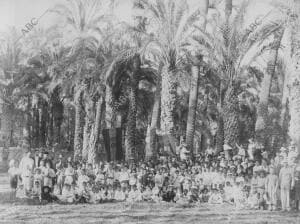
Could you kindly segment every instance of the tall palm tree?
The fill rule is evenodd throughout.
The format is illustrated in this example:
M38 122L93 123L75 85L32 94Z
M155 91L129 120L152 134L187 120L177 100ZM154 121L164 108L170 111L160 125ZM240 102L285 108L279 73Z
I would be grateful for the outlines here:
M107 73L107 79L110 84L113 88L113 92L115 100L114 110L118 110L122 107L127 107L127 117L125 142L126 154L126 160L131 161L136 161L138 153L136 147L137 143L137 139L136 135L137 131L137 97L139 89L139 83L143 80L147 81L151 83L155 83L156 78L157 74L152 68L146 67L142 63L139 54L136 54L129 58L127 56L125 62L122 55L116 58L111 67Z
M76 55L76 60L74 61L76 72L72 72L76 77L74 85L75 95L75 106L76 114L75 125L74 148L74 157L77 158L81 153L83 145L83 130L82 125L83 107L82 109L83 94L86 89L85 86L85 72L88 71L88 55L93 47L96 40L101 32L99 28L99 23L104 20L105 17L103 9L103 1L99 1L93 0L94 1L80 0L72 1L68 0L66 5L59 4L52 10L54 11L64 18L64 34L71 42L73 55ZM89 136L85 135L88 140ZM85 144L86 148L89 144Z
M19 69L22 50L22 47L20 43L16 42L17 30L14 28L10 28L8 34L2 36L3 40L0 39L1 43L0 48L0 97L2 104L2 109L3 123L2 129L6 131L7 135L3 137L5 137L5 143L8 147L12 143L12 139L14 131L13 121L16 114L16 108L17 104L15 104L13 97L13 91L19 87L15 85L14 80L15 74Z
M256 124L255 131L258 138L260 138L260 141L265 140L267 136L266 129L267 126L271 124L268 118L268 105L271 86L273 77L274 77L275 73L276 64L277 64L278 53L281 43L282 38L284 33L284 29L281 29L276 32L274 32L274 41L270 55L271 60L269 62L267 66L266 72L262 81L261 85L261 89L259 97L259 102L258 107Z
M219 130L224 130L224 142L233 146L237 142L239 131L238 119L239 115L238 98L239 90L242 78L246 73L247 70L259 55L266 51L266 49L263 44L266 38L268 37L278 28L277 23L270 23L263 24L255 29L253 32L249 32L244 26L244 19L247 6L248 5L246 1L243 2L234 15L230 16L233 9L229 7L233 4L229 1L226 2L225 15L226 16L225 21L220 15L217 19L214 28L211 32L205 32L202 28L197 29L202 33L199 35L195 35L194 39L197 41L204 51L204 56L207 62L220 77L218 98L219 98L218 106L220 117ZM250 53L253 49L257 49L254 54ZM222 143L222 131L221 133L220 139Z
M198 60L193 60L192 69L190 89L189 98L189 108L187 121L186 136L186 142L189 150L193 151L194 139L195 130L196 114L198 100L199 82L200 72L199 70L201 65L200 63L202 59L200 61ZM204 31L206 28L208 8L209 6L209 0L205 0L200 2L203 3L202 8L201 15L203 18L201 26Z
M187 43L189 36L194 30L193 25L199 18L199 12L197 11L192 13L189 11L187 1L182 1L178 2L170 0L166 1L161 0L155 1L151 1L141 0L142 4L144 5L145 15L149 18L150 24L154 26L154 31L150 36L150 41L146 47L163 65L161 75L161 129L163 133L172 136L176 135L175 134L174 111L176 102L177 78L177 74L181 66L183 59L186 55L184 49L186 43Z
M292 15L290 15L292 18L287 29L288 34L291 46L289 48L290 50L289 55L284 55L287 60L287 64L289 67L291 72L289 75L290 78L289 83L290 87L289 102L290 115L289 134L290 138L296 143L299 151L300 147L300 124L299 126L300 118L300 112L299 108L300 102L300 88L299 65L299 48L300 50L299 37L300 33L299 26L300 22L299 18L300 12L300 0L294 0L294 4L292 4Z

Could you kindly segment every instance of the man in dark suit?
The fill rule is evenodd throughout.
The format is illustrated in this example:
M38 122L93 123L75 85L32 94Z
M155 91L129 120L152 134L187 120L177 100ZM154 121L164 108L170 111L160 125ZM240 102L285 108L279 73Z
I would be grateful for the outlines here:
M49 154L46 150L43 154L42 162L43 160L45 165L47 162L50 164L50 168L53 169L54 169L52 160L50 159L48 155Z
M42 160L41 153L40 154L39 150L35 150L34 159L33 157L34 161L34 164L35 168L39 167L40 165L40 161Z

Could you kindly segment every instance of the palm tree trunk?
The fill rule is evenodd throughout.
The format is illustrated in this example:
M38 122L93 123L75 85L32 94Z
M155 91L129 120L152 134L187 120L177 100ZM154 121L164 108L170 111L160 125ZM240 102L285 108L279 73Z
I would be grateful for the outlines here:
M160 105L160 97L161 99L160 90L161 88L159 83L156 88L155 97L155 101L153 106L151 118L151 122L147 129L146 144L146 149L145 156L147 160L152 159L150 158L155 158L157 153L156 152L156 132L157 124L159 119Z
M49 109L48 122L48 129L47 142L47 146L51 146L53 142L54 131L53 128L54 125L52 124L54 123L53 120L53 109L52 105L49 105Z
M82 155L82 159L86 161L88 158L89 148L89 140L90 138L93 121L93 104L92 100L88 97L84 100L86 100L85 107L85 122L83 132L83 142Z
M136 119L137 107L136 103L137 87L137 81L134 77L129 88L129 108L127 121L126 134L125 149L126 147L126 160L130 161L132 162L137 160L136 141Z
M37 148L39 147L40 132L39 131L40 128L39 123L40 119L39 118L39 110L37 104L33 109L33 117L34 121L33 125L34 135L34 147Z
M83 97L83 92L81 89L77 89L77 91L75 94L75 125L74 144L74 160L78 160L81 155L82 150L83 138L83 124L84 122L83 117L84 113L82 105Z
M259 96L259 101L257 114L257 118L255 128L256 135L259 140L263 140L267 138L267 134L265 131L270 121L268 119L268 104L270 92L272 81L272 79L275 73L276 64L278 55L278 52L283 34L283 30L278 31L280 32L274 34L275 36L275 44L274 48L271 52L271 56L272 60L268 63L267 67L267 71L262 81L261 86L261 90Z
M288 86L289 73L286 72L285 75L283 85L282 95L281 104L282 108L281 106L280 123L280 124L282 128L285 126L284 124L286 120L287 113L288 107L288 95L289 91Z
M105 120L106 128L110 129L111 128L114 126L114 111L112 106L113 102L112 92L112 88L111 88L108 86L106 86L105 95Z
M47 128L47 104L46 102L42 102L42 105L39 111L40 115L40 124L41 122L40 129L40 145L43 147L47 146L46 145Z
M175 136L174 114L175 105L176 101L176 87L175 76L174 72L169 68L170 67L165 65L162 70L162 82L161 103L161 128L163 133L171 136Z
M236 84L232 83L228 88L225 94L224 103L222 114L223 115L224 131L224 143L233 146L237 143L239 135L239 108L238 103L237 88Z
M191 84L190 88L189 101L189 108L187 121L186 134L186 143L189 150L190 150L193 156L193 151L195 127L195 122L196 114L198 99L199 78L199 65L193 65L191 69L192 71Z
M290 116L289 133L291 140L295 142L297 146L299 154L300 152L300 84L299 73L300 71L298 63L300 58L298 53L297 46L293 45L296 44L292 42L291 45L291 50L294 54L292 56L292 71L290 75L289 86L290 86L289 103ZM289 27L289 32L292 36L294 34L298 35L300 31L298 25L297 26ZM298 15L299 15L300 11L300 0L295 0L295 8Z
M90 137L89 142L88 163L94 164L95 162L96 156L96 152L97 150L96 145L99 141L99 135L101 127L101 122L103 103L103 97L100 97L97 103L96 110L96 116L94 124L92 128Z
M199 77L199 64L197 63L193 63L192 68L192 73L190 89L189 98L189 108L187 121L186 136L186 143L188 148L192 153L193 156L194 152L193 154L194 137L195 131L196 113L198 101ZM202 25L202 29L205 30L206 26L207 17L209 2L209 0L203 0L202 9L201 14L203 18Z

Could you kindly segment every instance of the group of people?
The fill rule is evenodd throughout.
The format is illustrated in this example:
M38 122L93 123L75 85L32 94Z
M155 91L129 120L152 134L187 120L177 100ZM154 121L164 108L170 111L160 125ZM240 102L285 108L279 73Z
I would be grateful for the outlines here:
M240 146L234 156L230 154L228 146L224 146L224 152L217 153L209 148L202 154L198 154L192 159L187 156L161 156L156 160L151 160L147 162L130 163L122 162L101 162L94 164L90 164L84 161L73 161L71 157L65 158L60 154L56 158L52 158L47 151L36 151L34 156L28 149L19 164L14 159L10 163L9 173L12 187L16 197L22 200L29 200L39 203L44 202L75 203L139 202L144 201L158 203L171 202L180 204L199 203L219 204L228 203L240 208L262 209L290 211L293 207L298 210L300 197L300 164L298 158L298 152L293 142L289 148L283 148L272 157L268 153L260 152L260 159L255 158Z

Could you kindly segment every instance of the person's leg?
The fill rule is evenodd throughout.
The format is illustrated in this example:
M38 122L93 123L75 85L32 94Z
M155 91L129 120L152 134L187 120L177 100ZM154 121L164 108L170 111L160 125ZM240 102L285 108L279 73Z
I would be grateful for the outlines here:
M274 187L271 198L272 210L275 211L277 207L277 191L276 193L275 189Z
M282 187L280 191L281 193L281 207L283 211L286 209L286 205L285 192L283 188Z
M286 207L289 212L290 210L290 189L286 189Z

